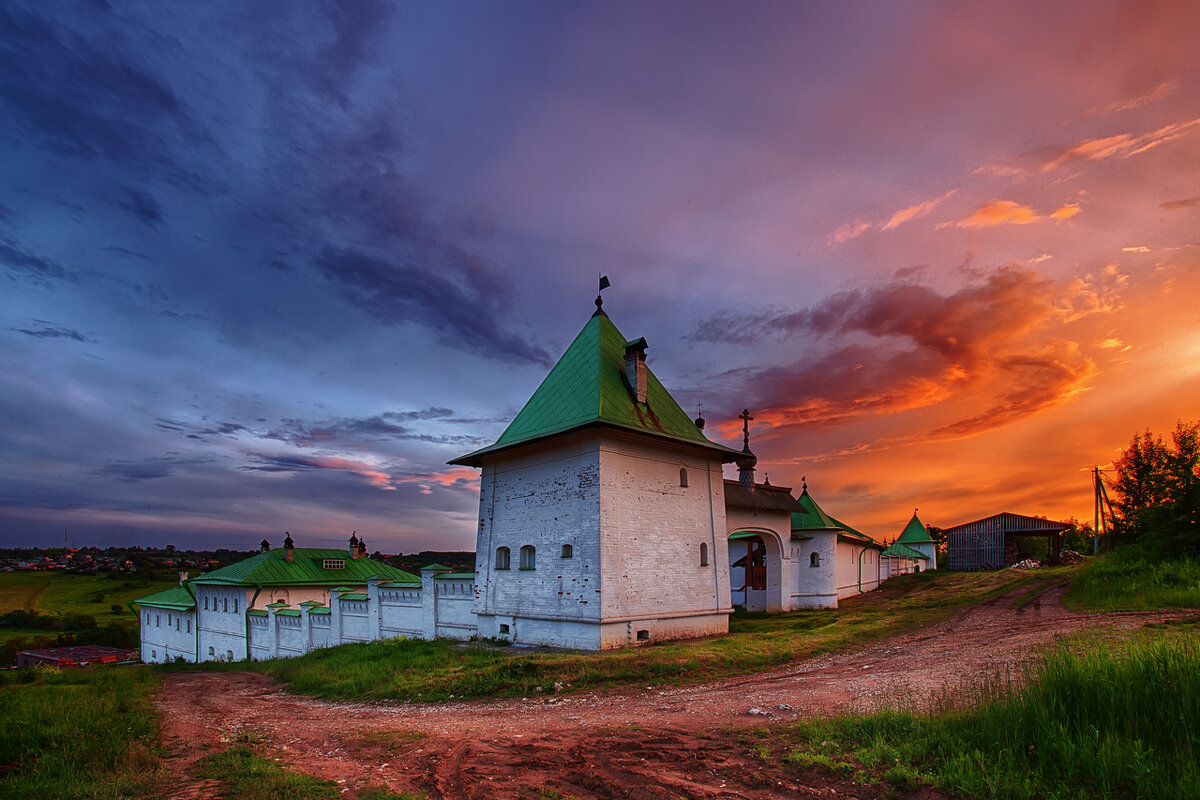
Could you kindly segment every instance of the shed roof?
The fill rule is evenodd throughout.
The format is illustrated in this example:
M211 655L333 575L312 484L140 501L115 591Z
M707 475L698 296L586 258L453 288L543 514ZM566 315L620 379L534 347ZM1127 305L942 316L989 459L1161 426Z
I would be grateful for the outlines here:
M312 585L336 586L348 583L361 584L372 578L391 581L420 581L418 576L369 558L352 558L340 549L294 548L292 562L287 561L283 549L270 550L191 579L189 584L220 585ZM341 560L343 567L338 569L325 569L325 560Z
M1031 533L1048 534L1064 531L1072 527L1071 523L1051 521L1047 519L1006 512L944 529L944 533L973 532L991 532L1000 531L1011 534Z
M907 524L896 541L905 544L933 543L933 541L924 525L918 517L915 511L912 517Z
M738 451L712 442L706 438L647 366L646 402L638 403L628 384L624 364L626 340L606 314L598 310L590 319L518 414L495 443L452 460L451 464L481 467L483 458L515 446L582 428L603 426L700 447L729 462L739 457Z

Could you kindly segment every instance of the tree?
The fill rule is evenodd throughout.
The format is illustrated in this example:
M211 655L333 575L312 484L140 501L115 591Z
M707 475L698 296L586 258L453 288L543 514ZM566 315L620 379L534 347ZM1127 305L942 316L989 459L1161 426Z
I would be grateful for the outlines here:
M1200 554L1200 423L1178 423L1173 433L1171 446L1160 437L1155 438L1149 430L1134 436L1130 445L1114 463L1117 475L1113 488L1116 495L1114 504L1119 518L1117 529L1120 537L1140 541L1148 548L1164 556Z

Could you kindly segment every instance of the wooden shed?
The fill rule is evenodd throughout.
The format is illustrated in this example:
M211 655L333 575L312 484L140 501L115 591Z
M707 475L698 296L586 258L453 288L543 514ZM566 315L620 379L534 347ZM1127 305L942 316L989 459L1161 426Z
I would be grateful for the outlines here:
M997 569L1020 560L1016 544L1018 538L1036 536L1048 539L1051 563L1057 563L1061 552L1062 532L1071 529L1072 524L1006 512L945 529L948 568L952 570L972 570Z

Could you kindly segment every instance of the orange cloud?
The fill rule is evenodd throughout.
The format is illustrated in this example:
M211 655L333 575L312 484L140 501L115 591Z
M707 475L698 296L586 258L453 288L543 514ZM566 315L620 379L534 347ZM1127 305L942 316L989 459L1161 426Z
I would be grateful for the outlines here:
M1008 224L1017 225L1026 225L1046 219L1050 219L1060 222L1074 217L1081 210L1077 203L1064 204L1044 217L1040 215L1030 206L1025 206L1009 200L996 200L982 207L972 215L953 224L961 228L976 228L991 227ZM942 227L952 223L944 223Z
M863 220L857 220L854 222L844 224L834 231L827 244L833 245L842 244L863 234L872 227L870 223Z
M1031 207L1021 205L1013 201L1003 200L989 203L970 216L958 222L957 226L963 228L975 228L996 226L1006 224L1026 225L1035 221L1039 218Z
M1098 161L1113 157L1126 158L1143 153L1183 136L1192 129L1200 126L1200 118L1164 126L1154 131L1140 135L1124 133L1102 138L1081 141L1068 147L1041 165L1040 172L1047 172L1057 169L1074 160Z
M957 190L952 189L941 196L925 202L902 209L894 213L887 223L881 225L881 230L885 231L893 229L907 222L927 215L941 202L955 194Z

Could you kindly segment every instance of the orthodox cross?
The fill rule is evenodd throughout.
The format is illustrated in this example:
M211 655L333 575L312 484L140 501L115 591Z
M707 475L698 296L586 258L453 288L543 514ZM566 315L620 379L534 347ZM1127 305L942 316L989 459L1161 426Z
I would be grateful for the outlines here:
M749 436L749 422L755 418L749 414L748 409L744 409L742 413L737 417L743 420L744 448L748 448Z

